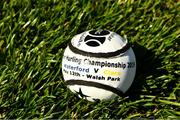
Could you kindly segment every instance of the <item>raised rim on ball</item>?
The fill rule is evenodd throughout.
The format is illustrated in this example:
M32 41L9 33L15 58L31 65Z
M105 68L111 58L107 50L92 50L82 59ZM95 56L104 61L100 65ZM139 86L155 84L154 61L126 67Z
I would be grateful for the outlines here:
M113 57L121 54L127 51L130 47L130 43L128 43L120 49L116 51L112 52L103 53L99 52L96 53L84 51L79 49L74 46L73 46L71 42L69 42L69 45L68 45L71 51L75 53L87 56L95 57L102 58Z

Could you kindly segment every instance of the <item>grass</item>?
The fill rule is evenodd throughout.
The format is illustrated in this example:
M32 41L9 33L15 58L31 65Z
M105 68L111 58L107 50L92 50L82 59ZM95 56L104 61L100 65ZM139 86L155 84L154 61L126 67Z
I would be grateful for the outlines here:
M180 118L180 51L179 47L180 25L180 4L179 0L148 0L120 0L116 1L110 0L98 1L78 0L68 0L64 1L52 0L1 0L0 3L0 118L7 119L14 118L21 119L42 118L40 119L51 118L57 118L62 119L67 118L71 119L92 118L105 119L112 118L114 119L119 118L124 119L129 118L138 119L136 118L176 119ZM81 100L68 89L63 81L61 69L61 62L64 49L73 36L86 30L99 28L107 29L115 32L128 39L132 43L137 59L138 67L135 80L130 90L126 93L125 97L119 97L111 101L92 103L85 100Z

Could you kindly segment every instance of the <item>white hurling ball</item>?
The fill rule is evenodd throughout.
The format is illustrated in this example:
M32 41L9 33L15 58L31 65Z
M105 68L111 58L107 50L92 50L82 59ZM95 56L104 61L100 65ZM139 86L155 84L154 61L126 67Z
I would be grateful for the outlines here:
M134 53L127 40L123 38L114 32L106 30L89 30L91 31L86 31L73 37L71 41L67 47L64 52L62 63L62 71L64 79L69 89L80 97L86 99L90 101L109 100L119 95L120 96L128 90L132 83L134 79L136 70L136 61Z

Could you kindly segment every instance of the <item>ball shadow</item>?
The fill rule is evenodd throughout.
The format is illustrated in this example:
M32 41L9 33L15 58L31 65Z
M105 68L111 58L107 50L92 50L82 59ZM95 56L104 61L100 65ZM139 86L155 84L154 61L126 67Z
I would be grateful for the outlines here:
M162 59L156 55L155 54L152 50L148 50L148 49L142 46L137 43L133 43L133 45L132 47L134 51L136 58L136 62L137 66L135 79L134 80L130 88L125 94L125 96L129 96L129 97L132 101L133 99L136 100L140 98L140 95L147 94L145 95L161 96L165 96L169 95L173 88L175 87L176 83L172 81L168 82L166 86L167 89L163 88L162 87L162 86L164 82L163 80L161 81L154 81L156 78L168 73L169 72L164 69L157 69L163 66L162 63ZM151 77L153 83L156 87L154 88L153 89L151 85L148 85L147 81L147 77L151 76L149 77ZM141 91L145 88L147 90L143 91Z
M0 65L4 65L6 60L6 56L5 53L4 53L0 51Z

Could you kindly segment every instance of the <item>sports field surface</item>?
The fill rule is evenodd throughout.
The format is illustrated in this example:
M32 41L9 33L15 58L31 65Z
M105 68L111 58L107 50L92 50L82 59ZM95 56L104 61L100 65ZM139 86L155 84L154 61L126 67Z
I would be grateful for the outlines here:
M0 118L5 119L15 118L18 119L30 119L35 118L40 119L44 119L48 118L53 119L110 119L126 119L131 118L135 119L139 118L158 119L180 119L180 37L180 0L0 0ZM122 97L118 97L112 100L103 102L89 102L79 98L67 88L62 76L62 56L65 48L74 35L92 29L104 29L116 32L123 37L128 39L131 43L137 59L137 70L135 79L129 91Z

